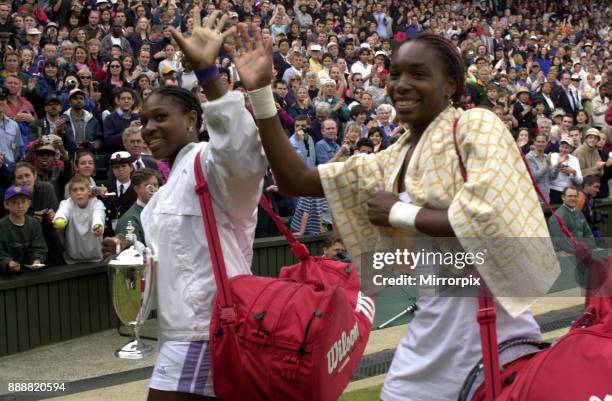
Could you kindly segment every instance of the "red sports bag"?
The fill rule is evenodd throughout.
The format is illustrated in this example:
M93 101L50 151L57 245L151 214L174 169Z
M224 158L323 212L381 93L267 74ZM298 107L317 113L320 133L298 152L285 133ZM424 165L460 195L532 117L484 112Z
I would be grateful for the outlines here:
M218 291L215 299L210 328L210 340L213 380L216 396L226 401L334 401L338 399L358 367L370 333L374 312L374 302L369 298L361 296L359 279L353 264L308 255L308 249L293 237L281 220L272 210L266 198L262 196L261 203L290 243L293 254L301 261L297 265L283 268L279 278L258 277L251 275L239 275L228 280L211 199L198 155L195 162L196 183Z
M523 357L501 368L500 374L499 354L495 324L496 314L492 296L485 288L479 296L479 308L476 319L480 325L483 356L476 369L472 371L472 376L480 369L484 370L485 383L473 394L472 401L612 401L612 255L597 259L592 254L587 245L576 240L564 224L562 217L557 214L546 200L532 175L532 181L538 194L558 221L564 234L574 246L574 254L586 270L587 278L586 311L572 326L569 332L553 345L540 351ZM462 176L467 182L467 174L461 158L456 136L456 121L453 136ZM501 345L501 349L510 347L512 342L518 345L526 343L520 339L509 341ZM470 389L464 384L459 400L465 400ZM528 164L523 156L527 170L531 176Z

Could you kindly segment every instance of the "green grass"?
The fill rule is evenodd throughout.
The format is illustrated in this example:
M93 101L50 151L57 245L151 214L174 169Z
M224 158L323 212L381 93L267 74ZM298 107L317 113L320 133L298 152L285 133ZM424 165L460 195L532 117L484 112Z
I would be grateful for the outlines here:
M339 401L380 401L380 393L382 388L382 384L379 385L369 388L351 391L344 394L340 397Z

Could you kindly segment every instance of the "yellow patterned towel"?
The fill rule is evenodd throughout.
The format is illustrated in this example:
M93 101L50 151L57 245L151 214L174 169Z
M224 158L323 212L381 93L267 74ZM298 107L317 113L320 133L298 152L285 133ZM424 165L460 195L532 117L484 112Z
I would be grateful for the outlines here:
M477 267L479 272L499 302L513 317L525 311L539 296L546 294L559 274L559 267L541 207L526 168L513 139L503 123L490 111L483 109L462 110L449 107L432 122L423 134L414 151L405 176L405 190L416 205L448 211L450 222L465 251L477 252L488 246L492 238L523 238L512 242L513 249L502 257L487 258L487 263ZM407 131L393 146L379 153L353 157L343 163L322 164L318 166L323 188L338 230L353 261L359 270L373 268L362 264L362 256L380 249L386 238L393 236L393 229L371 225L367 218L367 203L374 191L383 190L397 193L399 172L408 150L407 141L410 135ZM464 186L453 142L453 122L458 119L457 134L462 159L466 167L468 179ZM424 236L406 232L408 236ZM519 292L530 296L514 296Z

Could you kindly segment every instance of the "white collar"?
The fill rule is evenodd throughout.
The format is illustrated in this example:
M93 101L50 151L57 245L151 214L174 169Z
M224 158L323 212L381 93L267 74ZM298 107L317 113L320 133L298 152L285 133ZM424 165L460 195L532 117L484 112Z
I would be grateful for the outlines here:
M117 191L120 187L122 184L124 187L124 193L131 185L131 180L127 181L126 183L122 183L118 180L116 180Z

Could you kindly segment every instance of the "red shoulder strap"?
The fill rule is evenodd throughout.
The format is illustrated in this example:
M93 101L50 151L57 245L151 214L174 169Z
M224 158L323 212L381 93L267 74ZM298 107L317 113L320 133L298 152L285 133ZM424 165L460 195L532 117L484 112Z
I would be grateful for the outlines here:
M196 181L195 191L198 196L212 264L217 288L221 295L222 305L222 309L227 308L226 317L231 318L230 308L233 312L233 303L231 291L229 289L229 282L219 235L216 223L211 195L209 191L208 184L204 176L201 161L201 150L196 156L194 166ZM273 210L267 198L263 194L260 199L260 203L263 209L268 213L275 223L277 227L283 234L291 246L292 252L296 258L303 260L309 258L309 252L306 246L295 239L282 220ZM235 320L235 311L233 317Z
M260 201L260 205L272 219L279 230L285 237L289 243L293 254L297 259L303 260L309 257L309 252L307 247L303 244L296 240L295 238L288 228L287 228L282 219L273 209L268 199L262 194Z
M236 314L235 310L224 260L222 248L215 218L211 195L209 191L208 184L204 176L201 163L201 150L196 156L194 166L196 181L195 191L198 196L211 260L218 293L221 295L221 311L220 315L222 322L233 325L236 321Z
M497 337L496 330L496 315L494 301L491 294L484 284L479 291L479 308L477 312L477 318L480 328L481 345L483 356L483 364L485 379L485 393L486 397L485 401L493 401L501 391L501 376L499 368L499 358ZM458 120L455 120L453 126L453 141L456 153L459 163L459 168L464 182L467 182L467 172L461 156L460 150L457 137L457 130Z

